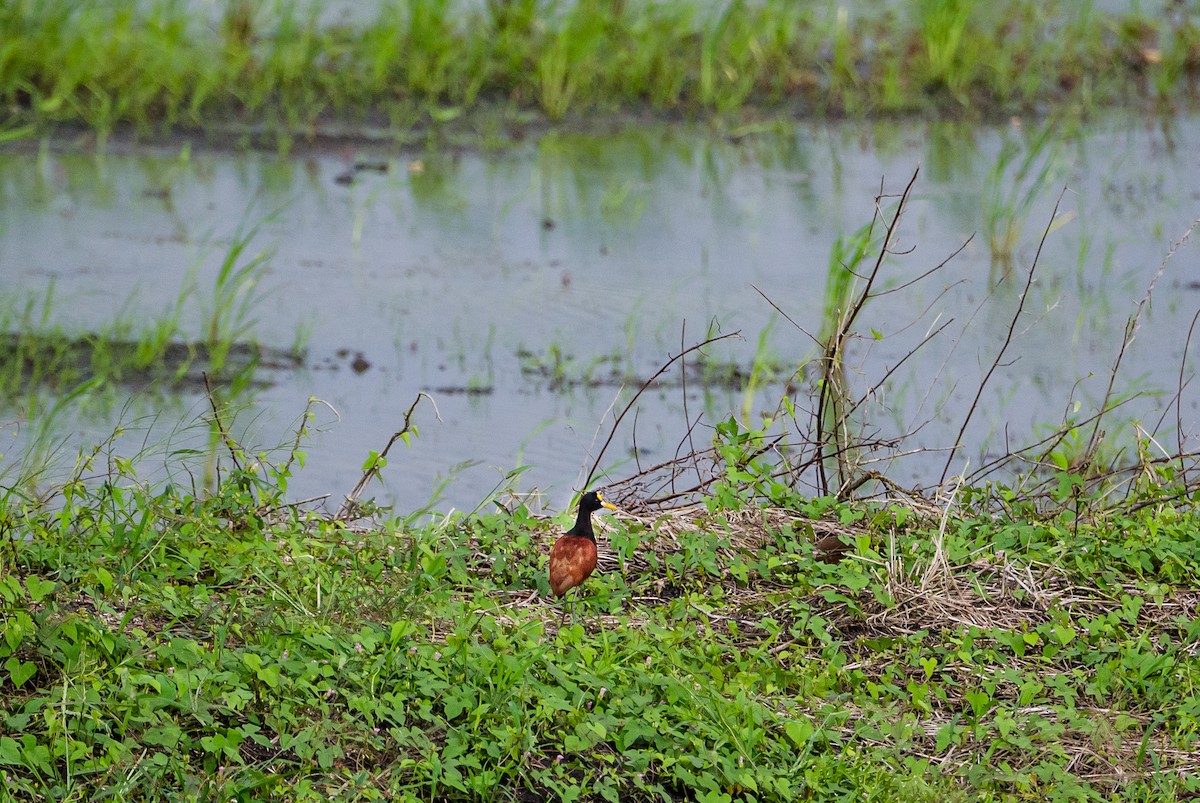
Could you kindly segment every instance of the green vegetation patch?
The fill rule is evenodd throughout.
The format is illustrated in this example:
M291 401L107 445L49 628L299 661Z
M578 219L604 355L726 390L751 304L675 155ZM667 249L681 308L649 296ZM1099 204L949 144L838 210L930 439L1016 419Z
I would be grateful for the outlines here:
M165 449L152 482L108 443L83 453L68 480L48 488L40 465L26 461L0 500L0 799L525 800L1182 800L1200 796L1200 493L1195 453L1166 454L1144 429L1129 446L1102 438L1101 419L1116 406L1106 397L1093 417L1065 420L1044 439L923 491L902 489L866 458L896 446L854 423L867 401L845 382L844 356L883 261L915 174L892 214L836 245L820 336L821 364L794 377L814 385L806 398L789 394L766 419L728 417L694 450L602 489L626 513L600 519L600 570L563 602L549 598L546 554L570 518L541 519L521 503L458 515L395 517L359 496L385 466L391 446L417 438L413 403L386 448L367 457L362 480L334 516L288 499L293 469L303 465L315 399L281 461L240 448L213 397L209 452ZM264 256L243 259L254 228L236 235L220 266L205 343L236 344L253 328L251 297ZM523 355L523 369L562 383L616 369L619 358L580 368L567 354ZM648 383L686 359L695 377L723 364L701 352L731 333L712 336L672 357ZM747 384L776 376L762 338ZM1017 219L1026 201L1005 204ZM205 459L202 479L187 463Z
M722 488L700 509L601 519L601 569L563 607L549 598L545 554L566 521L535 518L524 507L445 518L424 526L380 519L341 520L283 503L290 467L234 454L234 466L210 496L174 484L143 482L120 460L102 480L85 482L86 465L45 505L9 488L0 498L0 668L0 770L6 797L149 799L739 800L856 799L1170 800L1197 794L1199 694L1200 517L1191 506L1149 505L1086 523L1069 516L997 516L982 509L993 494L960 494L952 515L935 507L788 497L745 504ZM850 548L844 560L825 562L813 545L833 537Z
M103 377L106 382L138 388L147 386L204 389L203 374L219 367L218 375L246 376L259 367L282 369L298 367L302 362L299 354L243 343L234 343L223 349L218 363L207 343L112 340L94 335L73 337L62 333L41 334L0 333L0 352L6 355L0 362L0 375L4 375L3 396L14 396L18 389L44 384L57 388L73 388L79 383Z
M578 387L620 387L626 385L638 386L649 381L651 388L679 387L688 382L707 388L721 388L738 391L767 382L784 384L795 370L791 367L767 355L761 342L759 353L745 366L734 361L714 359L703 354L688 362L682 374L650 378L642 373L636 373L630 366L633 357L618 352L598 357L585 364L573 355L564 352L558 344L553 343L543 352L535 352L525 348L519 348L516 354L522 376L555 392Z
M1178 102L1200 67L1200 31L1193 8L1173 3L1165 14L1099 11L1092 3L1022 0L1001 4L954 0L866 3L853 10L837 4L783 0L701 2L697 0L489 0L475 4L443 0L383 0L359 21L330 21L317 3L225 0L217 8L172 0L80 4L71 0L15 0L0 7L0 104L6 112L8 136L21 136L54 124L81 125L104 134L124 125L144 132L178 129L284 137L360 136L373 125L400 136L413 128L470 119L470 130L497 116L506 128L598 110L703 115L753 108L781 115L959 113L970 107L995 116L1067 101L1083 110L1111 103Z

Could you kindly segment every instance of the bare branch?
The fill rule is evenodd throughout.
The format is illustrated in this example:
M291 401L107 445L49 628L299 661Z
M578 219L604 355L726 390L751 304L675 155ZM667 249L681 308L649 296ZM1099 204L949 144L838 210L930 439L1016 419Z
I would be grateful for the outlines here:
M900 196L895 212L887 226L876 260L870 272L864 277L865 285L847 312L838 319L835 331L823 346L822 369L822 380L815 419L816 441L816 465L819 493L828 496L830 485L824 466L826 442L832 437L838 448L839 487L846 484L849 470L844 457L849 452L843 447L845 439L841 434L852 410L841 405L846 391L833 372L844 358L846 343L850 336L854 323L867 301L873 297L872 289L890 249L896 230L920 171L918 166ZM831 406L838 407L833 416L833 432L825 433L826 415ZM881 180L880 194L876 198L876 220L883 216L878 206L883 196Z
M588 488L608 447L611 443L624 417L635 404L645 390L677 361L689 354L713 343L730 338L740 338L740 330L730 333L709 338L688 348L670 359L642 384L618 415L608 436L588 473L583 486L583 490Z
M1012 341L1017 323L1023 311L1044 245L1055 222L1061 202L1067 190L1064 186L1042 235L1039 245L1020 296L1018 305L1008 328L1005 339L993 362L980 384L955 439L942 471L939 484L944 484L955 455L962 445L962 440L969 423L977 409L984 391L990 379L1001 363L1004 355Z
M228 450L235 466L239 471L243 470L238 454L238 447L221 419L221 415L216 402L208 373L203 371L202 375L208 400L213 413L214 421L222 441Z
M1133 314L1128 319L1123 339L1109 376L1109 381L1100 407L1101 411L1106 407L1113 393L1117 375L1127 349L1132 343L1140 326L1140 320L1143 310L1151 301L1152 295L1158 280L1163 274L1167 265L1179 249L1188 242L1200 219L1195 219L1184 233L1172 246L1164 257L1158 269L1152 278L1143 297L1139 302ZM1088 454L1094 453L1099 444L1101 419L1095 421L1092 433L1089 439Z

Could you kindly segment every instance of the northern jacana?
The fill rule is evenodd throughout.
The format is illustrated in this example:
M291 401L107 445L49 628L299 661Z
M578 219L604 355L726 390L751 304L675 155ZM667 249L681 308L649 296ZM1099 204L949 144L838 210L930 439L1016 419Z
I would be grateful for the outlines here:
M584 494L579 501L576 524L557 540L550 551L549 570L550 587L555 597L561 598L568 590L582 584L591 574L597 565L598 553L591 517L592 513L602 508L617 509L597 492L592 491ZM567 611L564 605L563 618Z

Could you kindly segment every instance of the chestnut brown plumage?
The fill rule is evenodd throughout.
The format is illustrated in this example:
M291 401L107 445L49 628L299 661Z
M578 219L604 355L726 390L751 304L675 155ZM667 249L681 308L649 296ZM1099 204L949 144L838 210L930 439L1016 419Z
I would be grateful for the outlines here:
M549 564L549 578L551 590L556 597L561 597L570 589L580 585L589 577L596 567L598 554L591 518L593 512L602 508L617 509L597 492L587 492L580 498L575 525L557 540L551 549Z
M829 564L839 563L853 547L852 543L847 542L835 534L828 534L814 541L814 559Z

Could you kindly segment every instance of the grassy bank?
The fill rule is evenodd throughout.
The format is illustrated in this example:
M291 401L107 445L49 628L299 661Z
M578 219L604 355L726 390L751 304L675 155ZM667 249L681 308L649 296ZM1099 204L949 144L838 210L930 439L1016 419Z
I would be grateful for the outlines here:
M1166 14L1100 12L1087 3L1023 0L999 5L953 0L920 0L845 10L837 4L783 0L702 3L697 0L511 0L462 4L447 0L381 0L374 15L352 23L320 18L316 3L225 0L216 9L169 0L83 4L62 0L16 0L0 7L0 99L7 137L25 136L65 123L105 133L126 126L143 133L186 130L282 136L361 135L373 125L396 137L416 127L464 124L468 129L513 128L600 111L702 116L743 111L787 116L930 113L1000 115L1068 102L1081 111L1113 103L1176 103L1189 95L1200 59L1200 31L1194 11L1175 6Z
M9 488L0 498L2 545L0 569L0 799L543 800L1174 800L1199 793L1200 637L1200 522L1191 504L1165 501L1185 488L1159 474L1125 502L1082 517L1001 488L961 489L939 502L844 503L831 498L802 498L778 482L764 493L736 480L734 466L701 507L617 517L602 523L602 565L562 628L546 582L546 551L567 518L537 519L524 508L453 516L420 526L381 516L345 522L285 503L291 460L273 465L233 449L215 493L201 496L179 484L140 482L129 463L83 464L47 505ZM831 535L851 546L852 557L830 565L814 558L814 539Z

